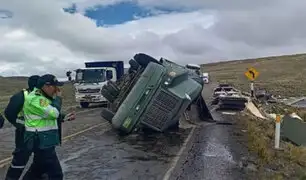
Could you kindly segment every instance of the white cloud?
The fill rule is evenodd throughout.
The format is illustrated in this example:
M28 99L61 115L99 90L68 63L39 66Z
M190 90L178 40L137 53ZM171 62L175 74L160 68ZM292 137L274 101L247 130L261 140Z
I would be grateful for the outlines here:
M272 0L268 2L262 0L249 2L238 0L227 2L219 0L208 0L204 1L196 0L185 1L181 0L137 0L141 5L151 9L158 6L198 8L202 10L185 13L175 13L134 20L123 24L101 28L97 28L94 21L79 14L64 13L61 7L66 7L71 3L76 3L81 13L85 9L99 4L106 5L113 4L122 0L107 1L91 0L64 0L48 1L34 0L28 1L12 0L0 1L0 8L11 10L14 14L13 19L0 19L0 64L4 68L0 68L0 75L29 75L33 73L54 73L59 76L65 76L65 70L83 66L83 61L98 60L123 60L127 62L135 53L142 52L147 53L158 58L162 56L181 63L202 63L216 61L223 59L231 59L300 52L306 49L305 33L306 27L303 23L306 15L302 7L305 7L306 3L296 0L289 1L281 0Z

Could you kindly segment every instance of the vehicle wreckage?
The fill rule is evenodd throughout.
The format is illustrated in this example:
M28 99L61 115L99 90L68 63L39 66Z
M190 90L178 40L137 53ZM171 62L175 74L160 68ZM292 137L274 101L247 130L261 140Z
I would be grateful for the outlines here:
M136 131L150 129L159 132L167 131L170 127L179 127L179 120L185 111L189 111L195 107L200 120L213 119L202 96L202 91L204 83L199 74L186 66L182 66L166 59L162 57L159 61L148 55L142 53L138 53L129 61L130 67L127 72L121 78L116 81L109 81L102 87L101 94L107 99L108 103L107 108L103 108L101 114L102 118L106 120L112 124L113 128L117 130L122 135L127 135Z

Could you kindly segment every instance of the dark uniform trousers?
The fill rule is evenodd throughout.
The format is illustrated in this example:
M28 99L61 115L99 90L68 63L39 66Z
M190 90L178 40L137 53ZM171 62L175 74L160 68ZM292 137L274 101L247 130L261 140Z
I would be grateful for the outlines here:
M28 152L24 147L24 142L23 144L24 138L23 140L24 134L24 127L17 127L15 131L15 149L13 152L13 158L11 164L11 165L8 170L6 175L6 179L4 180L18 180L22 173L27 163L29 158L28 156Z
M39 139L36 135L33 139L33 145L31 149L25 148L28 146L23 143L18 144L23 146L20 149L16 148L14 152L14 158L12 162L13 166L17 167L19 166L21 167L25 165L29 159L32 153L34 153L34 157L33 162L30 168L26 173L23 178L23 180L42 180L44 172L48 176L48 180L63 180L63 174L61 166L55 150L55 146L43 149L39 149ZM8 171L6 180L18 180L24 168L19 169L10 167ZM17 133L16 138L17 140ZM23 135L22 138L23 141ZM13 163L16 162L16 164Z
M61 166L55 150L55 146L54 146L47 148L41 149L37 147L39 147L39 143L40 141L38 135L36 135L33 139L33 149L28 153L30 153L34 152L34 156L36 156L30 168L26 173L23 179L24 180L37 180L41 178L42 172L46 173L48 177L49 180L63 180L63 174Z

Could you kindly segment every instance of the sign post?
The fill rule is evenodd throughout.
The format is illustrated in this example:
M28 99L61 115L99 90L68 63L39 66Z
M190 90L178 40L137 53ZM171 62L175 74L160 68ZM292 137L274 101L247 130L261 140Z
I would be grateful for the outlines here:
M275 149L279 149L280 143L280 124L281 118L279 114L276 115L275 124Z
M254 68L250 67L252 68L248 68L246 72L244 73L247 78L251 81L250 85L251 95L252 99L255 95L254 92L254 80L259 76L259 72Z

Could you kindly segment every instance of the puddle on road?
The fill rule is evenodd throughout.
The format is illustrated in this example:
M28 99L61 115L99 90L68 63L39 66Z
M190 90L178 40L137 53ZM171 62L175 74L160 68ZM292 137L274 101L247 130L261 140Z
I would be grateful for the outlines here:
M208 142L206 147L205 150L205 151L202 155L207 157L211 157L222 158L222 160L235 164L236 163L233 158L232 154L230 152L224 145L217 143L212 142Z
M140 156L133 156L125 157L125 159L128 159L136 161L161 161L168 162L170 158L174 157L181 146L184 142L185 139L190 131L190 129L180 129L179 131L175 132L158 133L142 134L133 134L129 136L125 137L118 137L119 141L127 144L135 149L139 150L143 152L150 153L150 155Z

